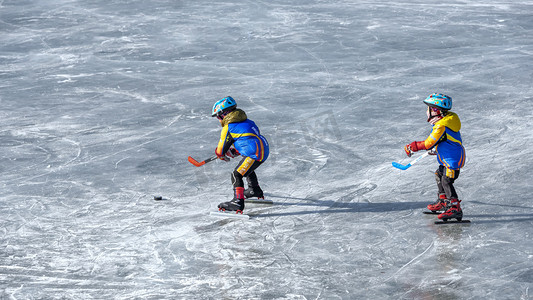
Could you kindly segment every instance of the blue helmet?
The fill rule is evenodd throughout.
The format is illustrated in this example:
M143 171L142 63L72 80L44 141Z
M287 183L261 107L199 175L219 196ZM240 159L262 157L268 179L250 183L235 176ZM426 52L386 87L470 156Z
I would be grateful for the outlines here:
M225 113L234 110L237 106L236 101L231 97L229 96L227 97L217 101L214 105L212 111L212 117L223 115Z
M451 109L452 107L452 98L446 95L437 93L434 93L427 97L424 101L424 103L431 107L434 107L446 111Z

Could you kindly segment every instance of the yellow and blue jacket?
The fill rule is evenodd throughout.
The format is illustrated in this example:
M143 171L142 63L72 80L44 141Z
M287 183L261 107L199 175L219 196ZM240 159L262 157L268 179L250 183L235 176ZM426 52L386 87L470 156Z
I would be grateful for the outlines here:
M217 155L221 156L227 152L233 144L235 148L243 157L249 157L260 162L264 161L268 158L269 152L269 146L265 137L261 135L259 129L253 121L248 119L244 111L236 109L224 117L221 124L223 128L221 132L221 136L216 151Z
M452 170L457 170L463 167L465 162L466 157L465 150L463 146L460 131L461 127L461 123L458 115L452 112L448 112L445 117L438 121L434 124L430 135L424 142L426 149L430 150L434 147L439 163Z

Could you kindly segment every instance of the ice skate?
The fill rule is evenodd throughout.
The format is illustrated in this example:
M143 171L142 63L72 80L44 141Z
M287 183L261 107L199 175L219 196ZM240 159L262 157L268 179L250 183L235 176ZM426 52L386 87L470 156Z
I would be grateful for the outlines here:
M242 214L244 209L245 204L244 203L244 188L242 187L236 187L234 193L234 197L231 201L225 202L219 204L218 207L220 211L235 211Z
M445 194L440 194L438 199L437 202L430 204L426 207L432 212L435 213L438 211L444 211L449 203L447 199Z
M250 187L244 191L244 196L246 199L254 197L256 197L259 199L264 199L264 197L262 189L258 186L254 187Z
M244 209L244 199L238 199L234 198L233 200L227 202L223 202L218 205L219 210L222 211L235 211L238 213L242 213Z
M455 218L457 221L461 221L463 216L463 213L461 208L460 205L461 200L453 199L452 198L450 205L445 212L438 215L438 218L444 221Z

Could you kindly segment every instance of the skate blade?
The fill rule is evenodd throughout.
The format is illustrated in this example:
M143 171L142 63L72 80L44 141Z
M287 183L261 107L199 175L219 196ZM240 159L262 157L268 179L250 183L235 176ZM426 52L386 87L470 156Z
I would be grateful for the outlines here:
M459 221L455 220L456 221L450 220L446 221L436 221L433 223L438 225L441 224L450 224L467 223L471 223L471 221L469 220L463 220Z
M266 200L262 198L258 198L260 199L245 199L245 203L249 203L262 204L268 204L272 205L273 203L273 201L271 200Z
M210 216L225 218L229 218L238 219L247 220L251 217L249 215L245 214L237 213L234 211L219 211L215 212L210 212Z

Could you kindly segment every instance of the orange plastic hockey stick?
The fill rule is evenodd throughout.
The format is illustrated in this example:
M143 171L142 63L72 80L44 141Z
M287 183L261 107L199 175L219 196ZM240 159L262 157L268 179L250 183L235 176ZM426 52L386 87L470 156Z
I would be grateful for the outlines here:
M188 160L189 162L195 166L198 167L205 165L207 163L217 159L217 156L214 156L204 160L200 162L199 162L190 156L189 155Z

